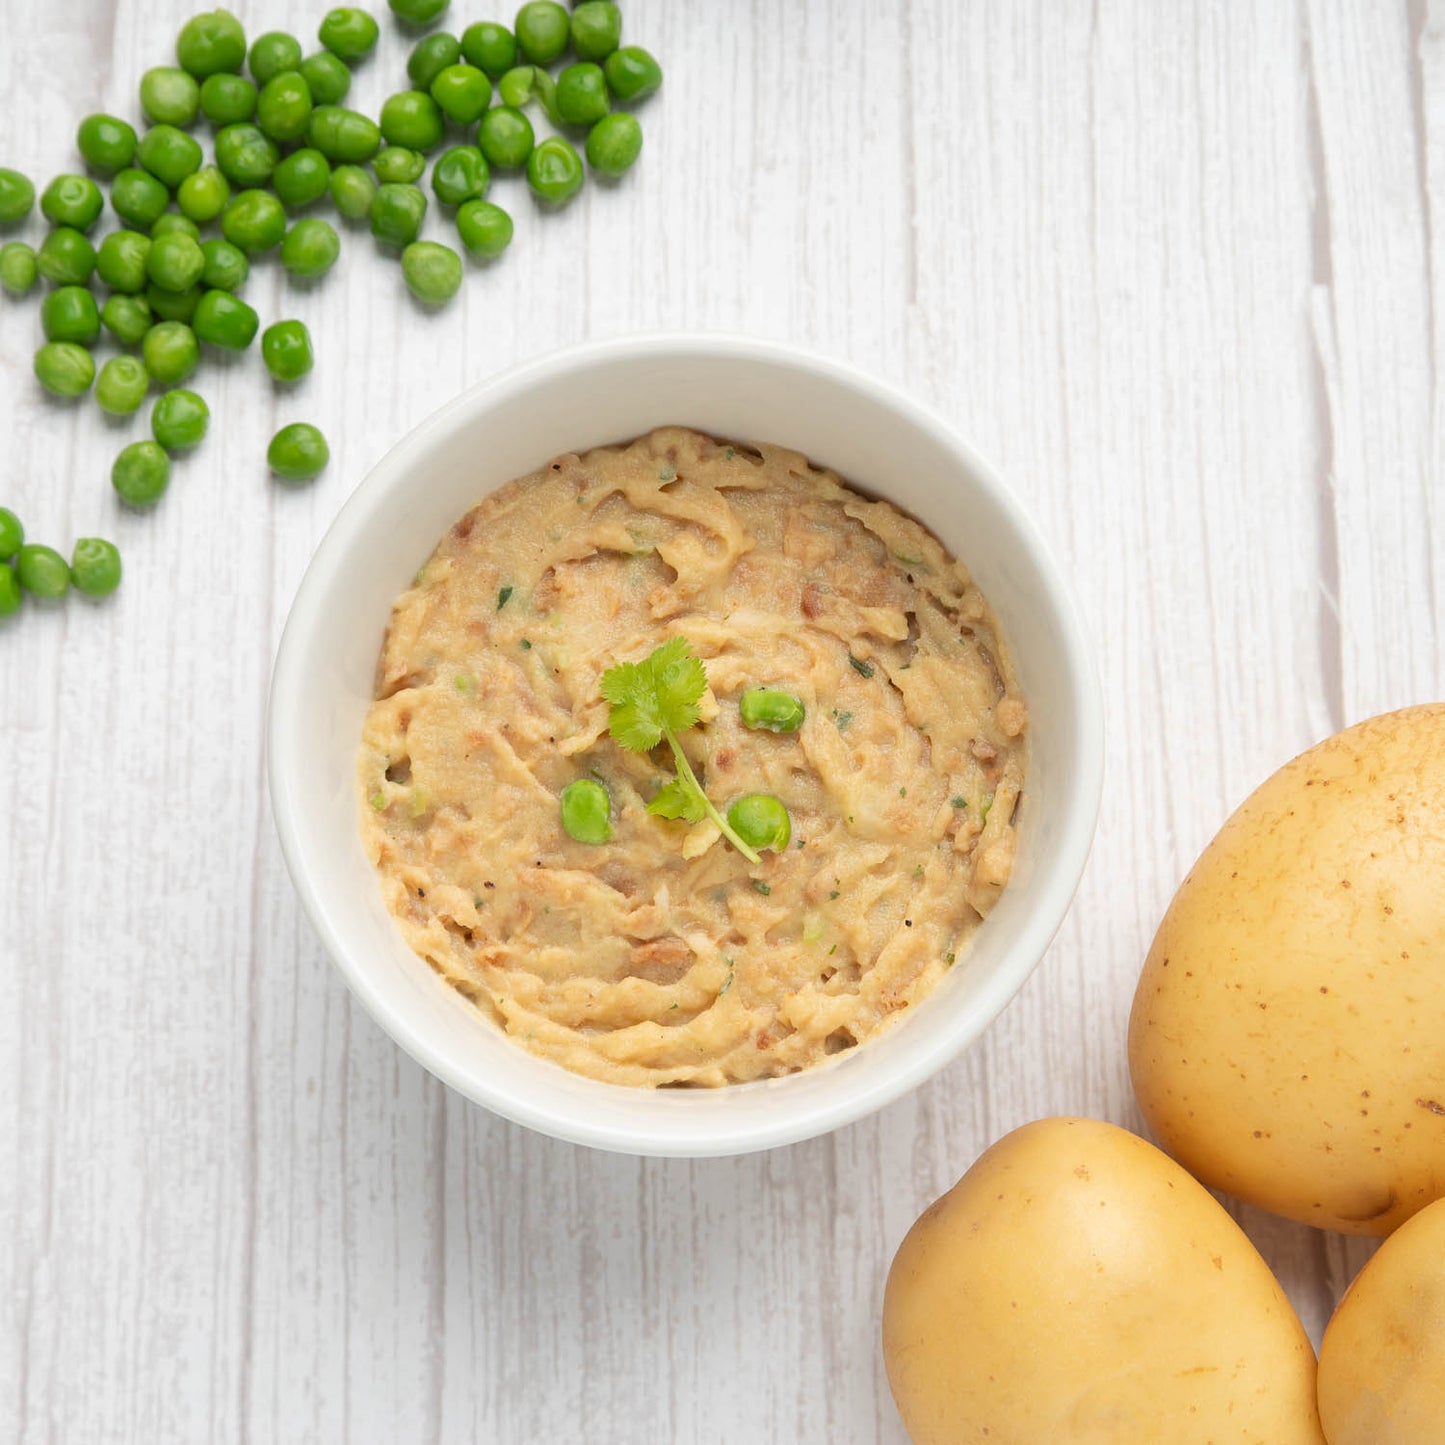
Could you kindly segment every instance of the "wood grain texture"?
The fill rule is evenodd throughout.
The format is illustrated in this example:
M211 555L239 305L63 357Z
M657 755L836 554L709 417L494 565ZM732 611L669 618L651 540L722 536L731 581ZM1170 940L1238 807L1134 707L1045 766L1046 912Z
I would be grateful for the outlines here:
M348 229L339 270L320 288L297 288L263 263L246 291L265 319L297 314L313 328L319 365L298 390L273 390L255 353L202 369L214 427L152 516L122 513L106 482L111 456L145 426L42 400L29 374L35 304L0 300L0 499L57 546L98 531L122 545L128 576L113 604L33 610L0 633L0 981L11 1001L0 1014L0 1438L25 1442L285 1441L902 1442L876 1346L882 1276L906 1226L998 1134L1044 1113L1082 1112L1136 1126L1123 1042L1136 971L1171 890L1231 807L1282 760L1348 720L1445 693L1441 370L1445 260L1445 4L1370 0L1096 0L824 0L696 6L629 0L626 24L668 67L635 176L542 217L512 183L518 239L442 316L424 316L366 235ZM754 1159L647 1162L579 1150L524 1132L454 1098L395 1048L349 998L298 912L264 802L263 722L270 665L288 605L314 546L344 497L388 445L463 386L556 345L655 327L728 329L784 338L859 364L936 407L1003 467L1075 580L1109 700L1108 783L1096 848L1073 912L1036 975L977 1048L912 1097L840 1133ZM46 0L0 0L0 160L42 178L73 166L73 126L92 108L133 115L139 73L165 60L188 0ZM1237 1209L1316 1335L1367 1248ZM282 421L305 417L326 428L334 462L314 487L287 491L264 476L264 442ZM390 25L352 93L368 109L401 84L405 43ZM313 27L280 0L233 0L249 29ZM490 13L456 0L458 26Z

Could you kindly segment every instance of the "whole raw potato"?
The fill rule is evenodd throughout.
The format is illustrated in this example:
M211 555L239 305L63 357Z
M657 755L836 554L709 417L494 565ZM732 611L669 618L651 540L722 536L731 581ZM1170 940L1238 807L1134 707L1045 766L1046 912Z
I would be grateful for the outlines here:
M1438 1445L1445 1436L1445 1203L1444 1199L1420 1211L1390 1237L1358 1275L1335 1311L1322 1342L1318 1381L1320 1413L1330 1445Z
M1445 704L1402 710L1353 726L1304 753L1263 783L1228 820L1180 887L1153 942L1138 986L1129 1027L1130 1065L1140 1108L1161 1145L1205 1183L1294 1220L1350 1233L1385 1235L1445 1191Z
M1023 1126L989 1148L953 1189L926 1210L901 1244L887 1280L882 1345L891 1388L914 1445L1056 1445L1167 1442L1171 1445L1323 1445L1315 1407L1315 1358L1306 1335L1277 1281L1244 1234L1207 1191L1158 1149L1115 1125L1058 1117Z

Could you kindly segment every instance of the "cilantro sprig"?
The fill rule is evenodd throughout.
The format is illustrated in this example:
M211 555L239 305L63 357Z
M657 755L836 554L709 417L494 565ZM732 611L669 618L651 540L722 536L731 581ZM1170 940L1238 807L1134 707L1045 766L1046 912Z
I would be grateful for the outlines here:
M728 841L752 864L760 863L760 855L743 840L707 797L682 748L678 736L699 724L699 702L708 684L705 668L686 638L675 637L662 644L640 662L616 664L601 676L600 691L610 706L609 732L618 745L630 751L649 752L665 738L675 759L676 773L649 803L646 811L660 817L696 823L710 817Z

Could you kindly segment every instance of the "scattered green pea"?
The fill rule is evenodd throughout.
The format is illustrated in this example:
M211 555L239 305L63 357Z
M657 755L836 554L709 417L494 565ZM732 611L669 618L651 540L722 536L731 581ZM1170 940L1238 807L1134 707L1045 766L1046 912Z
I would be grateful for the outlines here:
M784 804L774 796L765 794L752 794L736 800L728 810L727 819L730 826L746 844L756 850L770 849L779 852L787 848L791 835L790 817Z
M205 291L199 301L191 325L197 339L222 349L236 351L244 350L252 343L259 327L259 319L255 310L245 302L228 291L214 289Z
M164 320L152 326L142 340L142 357L148 372L159 385L167 387L181 383L193 373L199 361L199 346L194 332L186 323L174 320Z
M585 0L574 8L570 20L571 47L582 61L600 61L617 49L620 41L622 19L618 6L608 0Z
M492 85L487 76L478 68L466 63L448 65L434 77L429 87L429 93L442 113L455 124L468 125L477 122L491 103Z
M122 229L107 234L96 251L94 267L96 273L104 284L113 291L125 293L136 293L143 290L147 281L146 260L153 241L147 236L129 229Z
M203 158L203 152L198 142L183 130L169 124L160 124L151 127L140 139L137 149L137 157L141 167L172 191L188 176L200 168Z
M460 46L462 55L468 62L480 69L494 82L516 64L517 48L515 36L506 26L493 22L477 22L467 27L461 37Z
M120 355L109 358L101 368L95 384L95 396L100 409L111 415L120 416L132 414L142 403L148 390L150 378L142 361L132 355Z
M65 285L48 292L41 304L41 320L43 333L49 342L74 342L87 347L98 339L100 328L99 311L93 294L83 286Z
M528 0L516 13L513 29L518 47L525 59L535 65L548 66L559 57L566 48L570 37L570 24L567 10L555 0Z
M610 797L604 785L593 778L579 778L566 785L560 796L560 817L563 829L569 837L578 842L594 845L605 844L613 837L613 829L610 819Z
M329 185L332 201L343 216L352 220L358 220L369 216L371 206L377 190L376 184L365 170L356 165L342 165L332 171Z
M183 292L198 283L205 267L205 256L198 241L184 233L166 233L154 239L146 261L147 276L154 284L164 290L175 293Z
M404 24L416 28L425 28L435 23L449 8L450 0L389 0L389 7L396 18Z
M612 94L621 101L634 101L648 97L658 89L662 82L662 72L657 60L641 46L629 46L613 51L603 63L604 74Z
M261 345L263 360L273 379L279 382L289 383L299 380L312 370L314 359L310 335L304 324L297 320L285 320L271 324L262 334Z
M122 345L139 345L153 324L153 316L148 303L142 296L129 294L117 294L108 298L101 309L100 316L102 324Z
M257 86L249 79L238 75L223 73L209 76L200 87L200 107L203 114L217 127L248 121L254 117L258 94Z
M403 91L389 97L382 105L379 122L381 134L389 144L402 146L425 153L435 148L444 135L444 122L440 109L430 95L420 91Z
M199 241L199 227L195 221L183 213L168 211L157 218L150 231L150 237L153 242L169 235L184 235L195 241Z
M65 595L70 585L70 569L61 555L51 547L38 544L25 544L17 552L14 570L21 586L32 595L42 599L55 600Z
M626 112L617 112L601 118L589 131L585 147L588 163L598 173L614 179L621 177L636 161L641 151L643 138L640 124L634 116Z
M740 719L745 727L755 730L765 730L777 733L792 733L800 728L806 712L803 702L795 696L781 689L767 688L750 688L743 693L739 702Z
M87 176L61 175L53 179L42 194L40 202L41 211L53 224L69 226L87 233L98 219L104 204L104 199L96 183Z
M243 26L230 11L219 9L194 15L182 28L176 40L176 59L184 69L200 80L220 72L240 72L246 60L246 46Z
M456 146L447 150L437 160L432 171L432 189L438 200L445 205L458 206L467 201L486 197L490 182L490 169L480 150L473 146Z
M249 189L238 192L221 216L222 232L225 238L251 257L279 244L285 234L287 223L285 210L280 201L269 192L258 189Z
M252 122L239 122L222 128L216 135L214 146L217 166L226 178L236 186L245 187L263 186L271 178L279 161L279 150L275 142Z
M33 362L34 374L42 386L53 395L67 399L79 397L89 390L95 375L95 362L88 349L71 342L58 341L45 343L36 351Z
M373 162L373 170L378 181L384 183L411 183L417 181L425 171L426 163L425 158L417 152L401 146L386 146L378 153Z
M216 165L207 165L183 180L177 190L176 200L183 214L198 226L208 224L219 216L229 201L231 192L229 181Z
M280 251L281 264L290 275L303 279L314 279L327 273L339 258L340 242L335 229L325 220L318 218L308 218L297 222L283 238Z
M511 67L497 82L497 93L500 104L520 110L532 100L539 68L529 64Z
M410 291L417 300L428 305L442 305L454 297L461 285L463 273L461 258L450 247L431 241L416 241L405 247L402 256L403 276Z
M537 197L545 203L555 206L565 205L582 186L583 174L581 161L574 147L566 139L552 135L536 145L527 159L526 172L529 185Z
M275 76L285 72L298 70L302 60L302 47L295 37L283 31L269 31L257 37L251 44L248 56L248 64L256 83L263 86Z
M561 71L556 83L556 108L563 122L570 125L589 126L594 124L608 113L610 106L606 82L601 67L592 62L580 62L568 66Z
M29 214L34 205L35 195L33 183L23 173L7 168L0 168L0 226L12 226L24 220Z
M309 87L298 71L291 70L272 77L262 88L257 101L256 122L266 135L278 142L294 141L305 135L313 106Z
M41 277L55 285L85 285L95 269L96 249L85 235L71 227L60 226L48 233L36 253L36 265Z
M193 450L204 438L208 429L209 411L206 402L195 392L181 387L165 392L157 399L151 414L151 428L154 439L168 454Z
M376 123L358 112L338 106L322 106L313 109L308 131L309 143L331 161L354 164L369 161L380 147L381 133Z
M244 252L230 242L220 238L214 238L202 242L202 251L205 258L205 266L200 279L204 287L236 292L245 282L249 274L249 263Z
M339 104L349 93L351 78L350 72L342 59L328 50L323 50L304 59L298 68L310 91L314 106Z
M108 176L132 164L137 144L136 131L127 121L104 113L95 113L84 118L77 129L77 147L89 168Z
M7 561L13 558L23 544L25 534L23 525L17 515L9 509L0 507L0 561Z
M534 130L529 120L517 107L503 106L488 110L479 123L477 143L483 155L491 166L507 169L516 169L525 165L534 147Z
M181 68L161 66L144 72L140 83L139 94L142 111L148 123L187 127L195 121L200 103L200 89L196 78Z
M379 29L376 21L367 11L354 7L339 7L332 10L323 18L318 33L319 41L327 50L347 62L359 61L371 52L377 44Z
M315 426L305 423L292 423L280 429L273 437L268 447L267 457L271 472L284 480L296 482L308 481L320 474L329 461L329 449L323 435Z
M137 508L153 506L167 490L170 479L170 461L165 451L155 441L137 441L126 446L117 456L112 466L111 477L114 490L127 505Z
M385 184L379 187L371 205L370 216L372 234L379 240L402 248L415 240L420 231L427 205L425 194L416 185L398 184Z
M119 217L129 226L137 230L147 231L167 208L170 198L167 187L146 171L132 167L120 171L112 182L110 196L111 206Z
M566 123L558 108L557 101L557 83L548 71L540 67L533 67L532 90L550 123L557 128L562 128Z
M181 291L168 291L152 282L146 287L145 298L154 316L164 321L172 321L189 325L204 290L198 283Z
M111 596L119 586L122 575L122 566L119 552L114 544L103 538L78 538L73 548L69 571L71 585L84 596L96 600Z
M34 287L38 274L35 252L31 246L22 241L13 241L0 246L0 286L8 293L15 296L25 295Z
M460 238L470 255L479 260L491 260L503 253L513 238L513 223L510 215L499 206L483 200L472 200L462 204L457 213L456 222Z
M407 61L407 75L416 90L428 90L434 78L445 68L458 62L462 58L461 46L455 36L445 32L438 32L420 39L413 48Z
M11 616L19 610L22 602L22 593L18 577L14 567L8 563L0 563L0 618Z

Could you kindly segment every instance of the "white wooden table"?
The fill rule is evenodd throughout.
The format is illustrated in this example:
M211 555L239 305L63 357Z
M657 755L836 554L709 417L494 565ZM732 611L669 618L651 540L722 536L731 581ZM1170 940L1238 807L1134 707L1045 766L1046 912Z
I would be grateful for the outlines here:
M1174 885L1230 809L1279 762L1349 720L1445 694L1445 485L1441 475L1445 233L1445 5L1418 0L1096 0L806 0L698 5L628 0L627 32L662 58L668 82L645 112L646 152L633 178L544 218L514 183L517 242L440 317L424 317L365 234L346 231L342 264L319 290L298 290L262 264L245 293L267 319L298 314L316 337L318 368L294 395L272 390L256 352L199 373L214 427L153 515L124 514L108 487L110 458L145 425L43 400L30 376L36 305L0 300L0 494L40 541L109 534L124 548L127 579L112 604L27 610L0 643L0 1438L22 1442L902 1442L877 1347L882 1278L907 1224L999 1134L1038 1115L1081 1112L1137 1126L1125 1064L1125 1022L1140 961ZM791 340L868 367L940 410L1001 464L1058 549L1094 635L1109 704L1108 779L1095 851L1072 915L1033 979L980 1045L907 1101L838 1134L761 1157L689 1163L609 1157L531 1135L447 1094L353 1004L298 911L267 812L262 744L269 669L288 604L316 541L353 485L397 438L467 383L562 344L654 327L730 329ZM130 114L141 70L165 61L189 0L0 0L0 160L40 178L74 166L73 127L92 108ZM1238 1210L1316 1336L1367 1247ZM265 476L264 442L284 419L322 424L334 462L310 489L284 490ZM352 92L371 111L403 82L404 43L390 25ZM235 0L251 33L286 23L310 39L325 3ZM456 0L457 27L496 12Z

